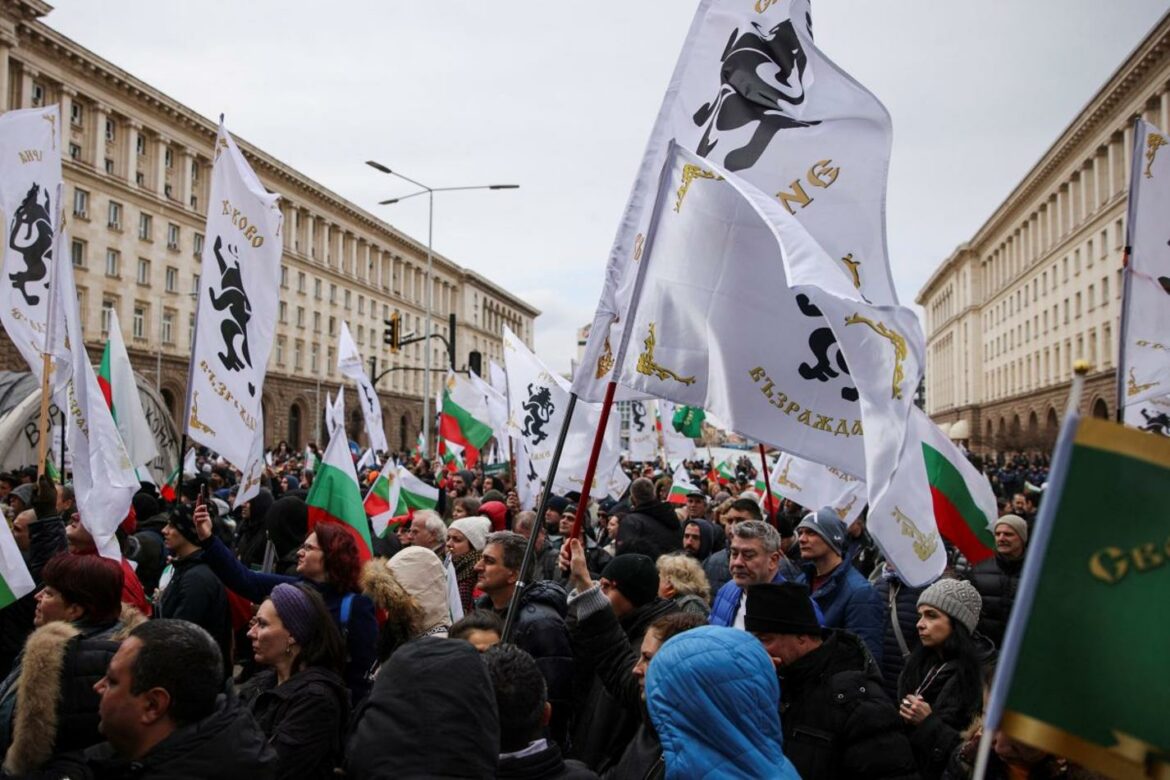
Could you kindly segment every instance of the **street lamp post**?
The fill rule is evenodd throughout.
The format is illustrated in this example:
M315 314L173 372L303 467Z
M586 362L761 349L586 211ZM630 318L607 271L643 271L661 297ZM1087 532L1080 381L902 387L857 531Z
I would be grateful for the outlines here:
M384 165L375 161L370 160L365 164L385 174L399 177L421 189L403 196L380 201L378 205L391 205L425 193L428 199L426 294L424 335L423 416L424 456L429 455L431 414L427 410L427 406L430 401L430 339L432 335L433 291L433 193L440 192L467 190L495 190L518 189L519 185L513 184L497 184L432 188Z

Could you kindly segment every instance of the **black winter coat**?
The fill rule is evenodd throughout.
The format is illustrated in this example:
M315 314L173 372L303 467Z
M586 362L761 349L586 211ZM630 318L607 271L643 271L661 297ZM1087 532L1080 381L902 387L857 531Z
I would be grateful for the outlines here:
M649 715L642 706L642 721L635 734L616 763L612 765L601 774L603 780L662 780L665 776L665 763L661 744L650 721Z
M203 559L203 550L198 550L185 558L172 561L172 578L160 594L155 607L154 616L160 618L182 619L200 626L214 638L220 649L225 668L225 677L231 673L232 654L231 621L227 593L219 579Z
M597 775L580 761L565 760L556 744L550 742L544 750L519 758L501 759L495 777L499 780L596 780Z
M490 778L496 775L500 736L495 691L485 664L469 643L426 636L401 646L380 669L369 696L355 714L353 730L347 749L347 777L356 780L379 778Z
M623 518L619 526L615 542L616 554L621 555L630 544L636 546L628 551L643 553L655 560L661 555L682 550L682 527L678 519L675 506L660 500L638 507Z
M725 547L710 554L703 563L703 568L711 588L712 594L716 593L731 579L729 567L729 549Z
M892 580L882 577L873 585L886 609L882 659L880 665L884 683L884 688L893 701L901 701L897 698L898 681L905 664L905 660L893 626L894 612L909 652L913 652L921 644L917 629L917 600L924 588L909 587L896 578ZM893 594L894 608L891 611L891 594Z
M981 711L982 700L965 701L961 692L955 662L951 661L944 665L932 682L918 693L931 705L932 712L920 724L911 727L909 734L919 768L923 778L937 778L941 776L947 765L953 752L962 742L961 732L969 727L974 717ZM899 682L899 701L908 693L916 692L921 684L921 680L910 680L905 670Z
M976 631L992 641L997 647L1002 645L1007 622L1017 593L1024 557L1012 560L998 554L992 558L985 559L972 568L967 577L982 597L982 606Z
M334 768L342 765L344 734L349 714L349 694L344 681L338 674L320 667L309 667L293 675L283 684L277 685L275 672L269 670L255 676L240 690L240 699L249 706L258 724L277 754L277 777L290 780L332 777Z
M882 688L880 672L859 639L846 631L831 631L821 646L781 670L781 721L784 737L784 752L804 780L843 778L917 778L915 759L897 710Z
M609 605L579 621L570 618L569 625L576 665L575 722L571 744L571 755L600 771L619 757L636 732L641 720L640 688L630 674L631 685L618 687L613 684L621 680L620 669L631 670L638 659L642 642L648 627L660 617L679 610L673 600L658 598L618 620ZM605 664L609 686L596 667Z
M73 780L190 780L194 778L246 778L258 780L276 779L276 754L266 743L265 737L247 708L234 699L221 696L213 713L197 723L179 728L140 759L132 762L119 758L109 742L94 746L81 755L63 757L44 772L29 776L35 780L69 778Z

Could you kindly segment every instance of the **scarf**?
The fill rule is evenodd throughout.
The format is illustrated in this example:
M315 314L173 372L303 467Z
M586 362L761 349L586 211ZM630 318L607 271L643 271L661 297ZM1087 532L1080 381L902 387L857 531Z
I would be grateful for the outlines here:
M481 552L472 549L469 553L459 556L452 556L452 563L455 570L460 598L465 615L474 610L474 602L473 593L477 579L474 568L482 556Z

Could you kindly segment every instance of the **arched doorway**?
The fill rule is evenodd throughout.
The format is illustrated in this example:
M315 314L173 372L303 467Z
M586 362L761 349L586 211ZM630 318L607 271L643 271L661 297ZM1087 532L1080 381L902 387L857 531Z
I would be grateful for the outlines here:
M288 423L288 433L287 440L291 449L294 451L300 450L302 446L302 412L299 404L294 404L289 408Z
M411 451L411 445L408 439L410 427L410 419L408 414L402 414L400 418L400 450L404 453Z
M1026 437L1026 448L1038 447L1041 443L1038 416L1034 410L1029 413L1028 418Z
M349 439L356 442L360 440L360 435L363 429L363 417L361 411L357 409L352 409L350 415L346 433Z
M173 419L178 419L178 412L175 395L169 388L161 388L160 393L167 411Z
M1094 403L1092 407L1092 417L1100 419L1109 419L1107 404L1104 399L1098 398Z

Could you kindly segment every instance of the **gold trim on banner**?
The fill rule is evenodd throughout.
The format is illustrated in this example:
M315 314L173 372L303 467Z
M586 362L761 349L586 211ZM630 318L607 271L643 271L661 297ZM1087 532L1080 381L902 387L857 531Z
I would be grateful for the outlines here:
M1148 389L1154 387L1161 383L1157 382L1139 384L1136 382L1135 369L1131 367L1128 374L1127 391L1127 396L1131 397L1135 396Z
M775 484L779 486L785 486L790 487L796 491L803 491L802 487L798 484L790 480L788 475L792 462L790 459L786 464L784 470L775 478Z
M850 274L854 287L859 290L861 289L861 282L859 272L860 260L853 260L853 254L849 253L840 259L846 265L848 273Z
M1085 446L1144 461L1159 467L1170 469L1170 439L1116 423L1094 418L1083 418L1079 423L1074 443L1079 446Z
M1010 710L1003 713L1000 729L1011 737L1039 749L1067 758L1089 770L1102 773L1116 780L1170 780L1170 762L1158 748L1129 735L1113 731L1117 743L1111 747L1096 744L1036 718Z
M901 385L904 380L904 371L903 362L906 358L908 353L906 341L902 335L890 328L880 321L876 322L855 313L846 318L846 325L865 324L881 336L891 342L894 348L895 357L892 381L892 399L902 399Z
M206 433L212 436L217 436L216 432L206 424L198 418L197 410L198 400L198 391L193 391L192 396L192 403L189 423L189 427Z
M642 233L638 233L635 237L632 257L635 262L639 262L642 257L644 242L645 238Z
M1166 138L1153 132L1147 135L1147 150L1145 155L1147 162L1145 173L1145 178L1153 178L1152 168L1158 149L1167 144Z
M857 501L857 496L855 495L851 497L849 502L843 506L834 508L834 511L843 522Z
M682 173L682 181L676 193L677 197L676 204L674 210L676 213L680 212L683 201L693 181L697 178L722 181L723 177L716 175L714 172L706 170L694 164L685 164Z
M607 336L604 343L604 350L598 359L595 374L595 379L600 379L607 374L613 367L615 361L608 336Z
M915 554L923 562L927 561L936 550L938 546L938 534L933 532L925 535L908 516L901 511L896 505L891 514L900 525L903 536L911 536L914 540L912 547Z
M655 333L655 323L650 322L648 326L649 332L648 336L644 341L645 351L639 356L636 366L636 372L649 376L655 376L662 381L669 378L686 385L691 385L696 381L694 376L684 377L672 370L656 363L654 359Z

